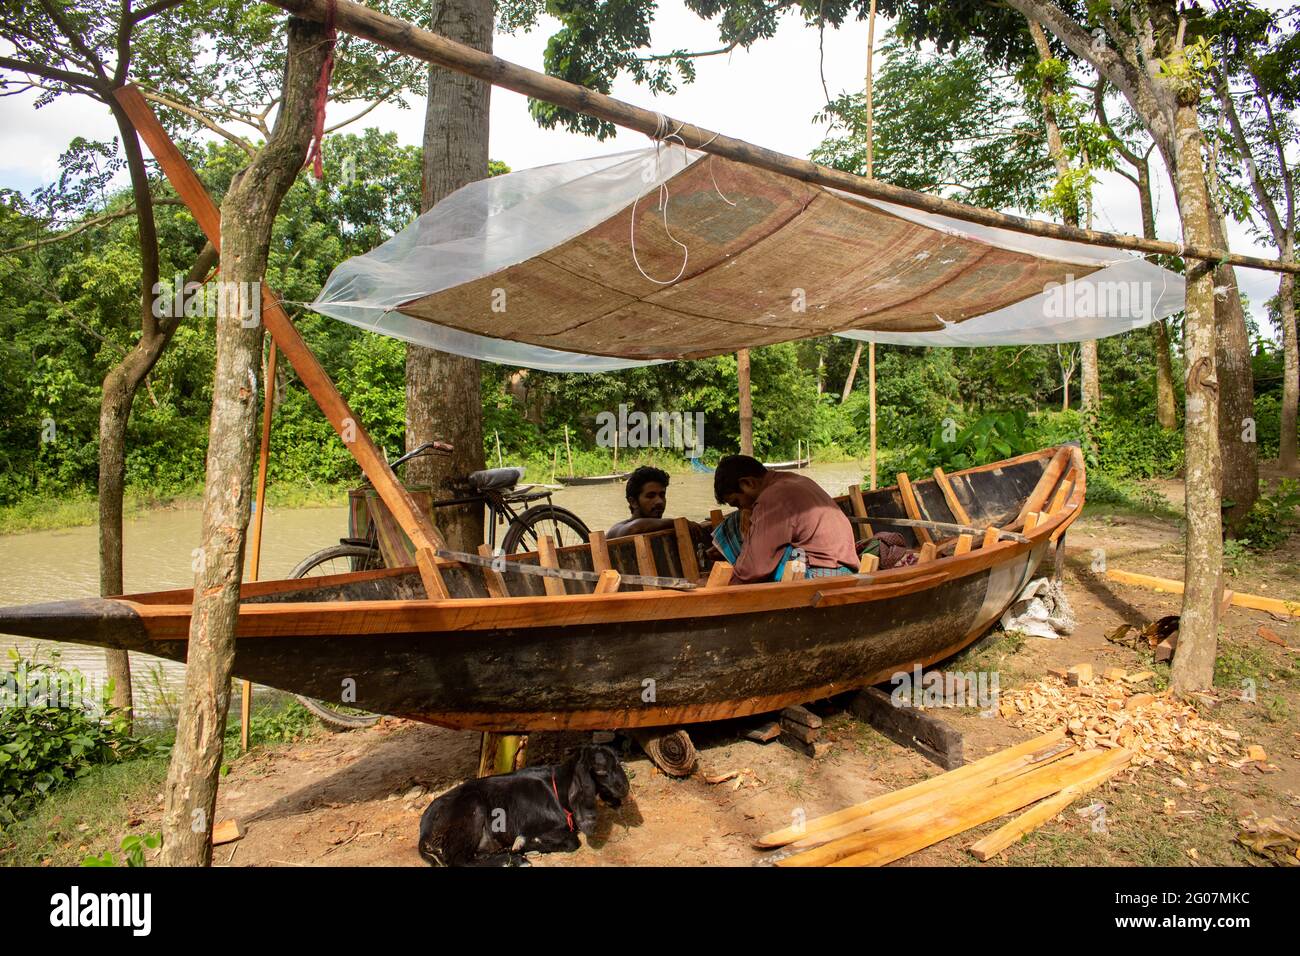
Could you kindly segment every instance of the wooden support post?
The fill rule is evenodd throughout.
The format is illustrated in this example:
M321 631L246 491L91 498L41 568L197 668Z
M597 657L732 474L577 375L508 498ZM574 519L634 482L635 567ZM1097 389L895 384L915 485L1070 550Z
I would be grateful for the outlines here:
M927 541L921 547L918 557L918 563L926 563L935 560L937 555L937 547L933 541Z
M1036 527L1040 520L1041 516L1039 512L1031 511L1025 515L1023 530L1026 535Z
M723 512L719 509L712 509L710 512L710 520L711 526L715 529L721 525L725 519L724 520Z
M615 593L619 590L621 579L621 575L617 570L611 569L605 569L600 572L600 580L595 584L594 593L599 594Z
M538 540L538 562L541 567L557 569L559 568L555 547L554 538L549 535L541 535ZM563 580L555 577L543 577L544 588L548 596L563 596L566 592Z
M855 517L864 519L868 516L861 489L859 484L853 484L848 490L852 512ZM861 539L870 539L874 534L872 527L868 522L856 523L859 533L855 536Z
M859 573L871 573L876 571L879 567L879 557L875 554L865 553L861 555L859 567Z
M985 531L981 545L982 549L990 548L996 545L1000 539L999 530L995 527L988 527Z
M644 534L633 535L634 545L638 568L638 574L648 577L655 577L658 573L649 541ZM648 585L643 585L643 590L656 590L658 589Z
M490 568L482 568L483 576L489 596L493 598L503 598L510 596L502 574L494 569ZM478 555L491 559L493 555L489 547L485 542L478 546Z
M971 519L957 496L951 483L941 467L936 466L933 471L934 477L943 494L948 505L954 516L956 523L971 525Z
M971 551L973 544L973 536L969 534L965 533L958 536L954 551L954 555L962 555Z
M418 550L446 546L443 537L388 466L387 459L358 420L267 285L262 285L261 321L375 489ZM204 186L166 132L138 89L130 83L115 90L114 95L177 193L213 246L220 250L220 213ZM420 574L430 599L437 598L441 581L429 578L421 565Z
M594 531L590 533L589 542L593 571L602 572L611 568L605 531Z
M894 706L891 696L876 688L867 688L851 698L848 707L854 716L870 725L895 742L915 750L947 771L964 765L963 735L949 725L917 708L909 706Z
M904 472L897 475L898 486L903 500L904 507L909 517L914 520L926 520L921 512L911 483L907 474ZM933 538L925 527L913 527L919 543L933 543Z
M691 523L686 517L679 517L673 520L677 546L682 567L682 576L688 580L694 581L701 576L691 529Z
M730 582L733 571L733 566L728 562L723 560L719 560L712 565L705 587L710 588L728 586Z

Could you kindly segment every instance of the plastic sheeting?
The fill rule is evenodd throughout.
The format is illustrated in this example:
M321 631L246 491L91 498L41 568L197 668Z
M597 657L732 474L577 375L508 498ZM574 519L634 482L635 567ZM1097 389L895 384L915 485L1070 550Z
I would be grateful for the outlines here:
M1125 332L1182 309L1183 278L1140 259L1102 248L1018 234L869 200L672 145L520 171L477 182L455 192L379 248L343 263L332 273L312 308L343 321L419 344L500 363L560 371L599 371L680 358L695 358L830 333L907 345L984 345L1076 341Z

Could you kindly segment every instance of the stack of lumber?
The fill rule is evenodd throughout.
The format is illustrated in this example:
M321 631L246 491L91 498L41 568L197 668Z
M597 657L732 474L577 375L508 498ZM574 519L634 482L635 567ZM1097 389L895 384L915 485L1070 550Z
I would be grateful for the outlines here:
M1123 749L1082 751L1060 729L923 782L807 822L762 836L754 845L767 849L786 847L799 851L776 861L779 866L880 866L1040 801L1045 801L978 844L978 858L985 859L1052 817L1073 800L1127 767L1133 754Z
M1133 766L1163 765L1179 772L1197 773L1203 760L1210 765L1233 760L1241 755L1241 734L1199 716L1194 706L1169 695L1144 692L1141 688L1151 676L1151 672L1129 675L1115 668L1093 679L1090 666L1079 665L1066 671L1063 680L1051 676L1032 685L1000 694L999 714L1017 726L1040 733L1060 728L1082 748L1124 748L1134 753Z
M820 740L820 733L823 723L822 718L803 706L790 706L780 712L780 738L782 743L809 757L820 758L830 751L830 743Z

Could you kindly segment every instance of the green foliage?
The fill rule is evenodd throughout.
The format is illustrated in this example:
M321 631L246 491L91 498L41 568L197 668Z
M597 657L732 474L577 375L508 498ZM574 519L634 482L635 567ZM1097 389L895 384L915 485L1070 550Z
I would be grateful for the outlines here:
M155 849L162 845L162 833L144 835L128 835L121 842L120 846L123 862L129 867L145 867L144 850ZM118 865L112 851L107 850L100 855L87 857L80 864L84 867L113 867Z
M1029 415L1022 410L983 414L964 427L959 427L955 420L949 419L939 423L932 432L926 445L913 446L898 462L898 470L918 474L929 474L937 465L947 471L956 471L1008 458L1034 450L1029 431Z
M251 746L292 742L315 733L319 727L315 717L296 700L289 696L271 706L255 709L250 717L249 742ZM227 753L237 752L240 736L240 729L236 720L227 722L225 745Z
M1260 493L1246 519L1240 537L1242 542L1260 550L1272 549L1287 539L1300 523L1300 483L1294 479L1283 479L1271 493L1262 482Z
M129 735L125 715L109 705L110 687L98 699L81 699L87 681L78 671L58 669L56 663L24 659L11 649L11 668L0 673L0 725L0 829L29 814L45 795L90 772L95 766L138 756L147 745Z

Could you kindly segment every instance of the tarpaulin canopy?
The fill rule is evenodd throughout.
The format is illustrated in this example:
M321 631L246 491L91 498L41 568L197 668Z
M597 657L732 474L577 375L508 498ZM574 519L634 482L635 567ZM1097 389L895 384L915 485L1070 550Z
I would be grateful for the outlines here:
M894 344L964 346L1063 342L1098 338L1140 327L1183 308L1183 277L1127 253L988 227L860 197L677 146L662 146L532 169L475 182L449 196L379 248L345 262L333 271L312 308L361 327L462 355L509 364L561 371L599 371L664 360L698 358L831 333Z

